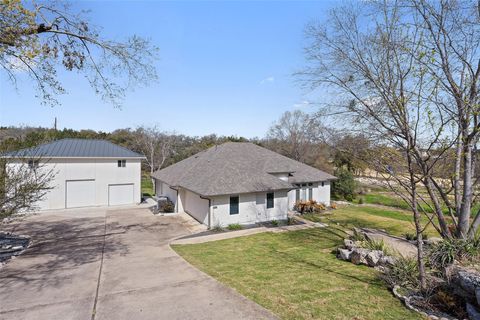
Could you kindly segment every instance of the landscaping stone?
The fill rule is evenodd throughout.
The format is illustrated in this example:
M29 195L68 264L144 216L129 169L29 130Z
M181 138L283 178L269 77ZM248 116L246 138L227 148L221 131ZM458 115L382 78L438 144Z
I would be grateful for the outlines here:
M378 250L374 250L370 251L366 254L365 259L368 265L368 266L373 267L377 266L379 262L379 261L383 256L384 255L382 251Z
M444 239L437 237L433 237L429 238L423 241L427 245L432 245L440 242Z
M477 305L480 306L480 287L476 289L476 295Z
M369 252L369 250L361 248L355 248L352 250L351 257L351 262L357 265L362 264L364 265L368 265L368 263L366 259L366 257Z
M385 266L392 266L394 265L396 261L395 257L391 256L382 256L379 261L378 264Z
M352 251L347 249L343 249L339 248L338 251L337 257L341 260L348 261L350 261L351 257Z
M467 303L466 306L466 310L468 314L470 320L480 320L480 312L471 304Z
M352 249L354 247L354 243L353 241L348 239L344 239L344 246L348 249Z

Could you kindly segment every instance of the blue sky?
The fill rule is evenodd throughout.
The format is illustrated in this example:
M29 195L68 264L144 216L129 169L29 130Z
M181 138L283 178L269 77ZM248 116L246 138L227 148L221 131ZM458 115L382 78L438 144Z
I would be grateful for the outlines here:
M249 137L264 136L270 125L285 111L300 108L308 113L316 110L304 102L312 99L311 93L300 87L292 74L305 65L302 49L306 44L303 31L307 22L324 19L328 9L335 3L326 1L262 2L211 2L107 1L74 2L76 8L89 9L92 23L101 26L105 35L120 41L125 35L134 34L150 38L153 43L160 48L160 59L157 64L159 80L148 87L129 92L121 110L104 103L93 92L86 81L79 74L62 72L60 76L68 93L59 98L61 105L53 107L41 105L28 79L20 79L17 92L6 80L4 73L0 78L0 126L14 125L51 126L56 116L60 127L109 131L119 128L158 124L164 130L193 135L217 134Z

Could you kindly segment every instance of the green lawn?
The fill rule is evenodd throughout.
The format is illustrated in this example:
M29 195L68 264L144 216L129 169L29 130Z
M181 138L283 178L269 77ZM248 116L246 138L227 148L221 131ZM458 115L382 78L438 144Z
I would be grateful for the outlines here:
M195 266L265 307L284 319L423 319L419 315L408 311L386 288L376 277L374 269L338 260L332 252L342 241L345 234L336 227L328 227L281 233L264 233L245 237L192 245L174 245L173 249Z
M151 178L148 176L142 176L141 184L142 190L142 194L148 196L152 196L154 195L153 184Z
M383 229L394 235L401 236L407 233L414 233L415 231L412 214L410 212L398 210L394 208L390 209L366 205L361 206L355 205L339 207L339 209L330 211L326 214L310 214L304 215L305 218L316 222L324 222L330 225L337 225L343 228L362 227L374 228L379 229ZM439 236L436 230L431 225L426 229L426 233L430 236ZM422 217L423 225L427 224L427 217Z

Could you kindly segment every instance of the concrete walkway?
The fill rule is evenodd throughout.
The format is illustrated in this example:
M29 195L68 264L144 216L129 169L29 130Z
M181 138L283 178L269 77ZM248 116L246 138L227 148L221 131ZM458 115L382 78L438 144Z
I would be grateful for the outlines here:
M171 244L193 244L209 242L240 237L247 236L260 233L269 232L276 233L280 232L293 231L305 229L321 227L325 227L327 224L320 223L316 223L296 216L295 219L299 220L302 224L282 226L276 227L265 227L263 226L240 230L234 231L230 231L215 233L210 232L203 235L199 234L199 235L188 236L175 239L171 241Z
M106 319L118 320L127 319L276 319L273 314L188 264L169 247L170 239L189 234L188 221L179 216L153 216L148 209L134 208L117 209L69 210L35 216L6 226L11 231L32 236L33 243L22 255L12 260L0 270L0 319L63 319L99 320Z

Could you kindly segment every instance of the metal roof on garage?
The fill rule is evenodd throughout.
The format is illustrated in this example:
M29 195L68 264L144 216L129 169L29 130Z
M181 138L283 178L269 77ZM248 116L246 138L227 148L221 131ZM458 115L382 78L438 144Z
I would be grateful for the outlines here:
M9 152L2 155L2 157L9 158L91 158L133 158L142 159L146 157L139 153L135 152L106 140L90 139L63 139L39 145L35 147Z

